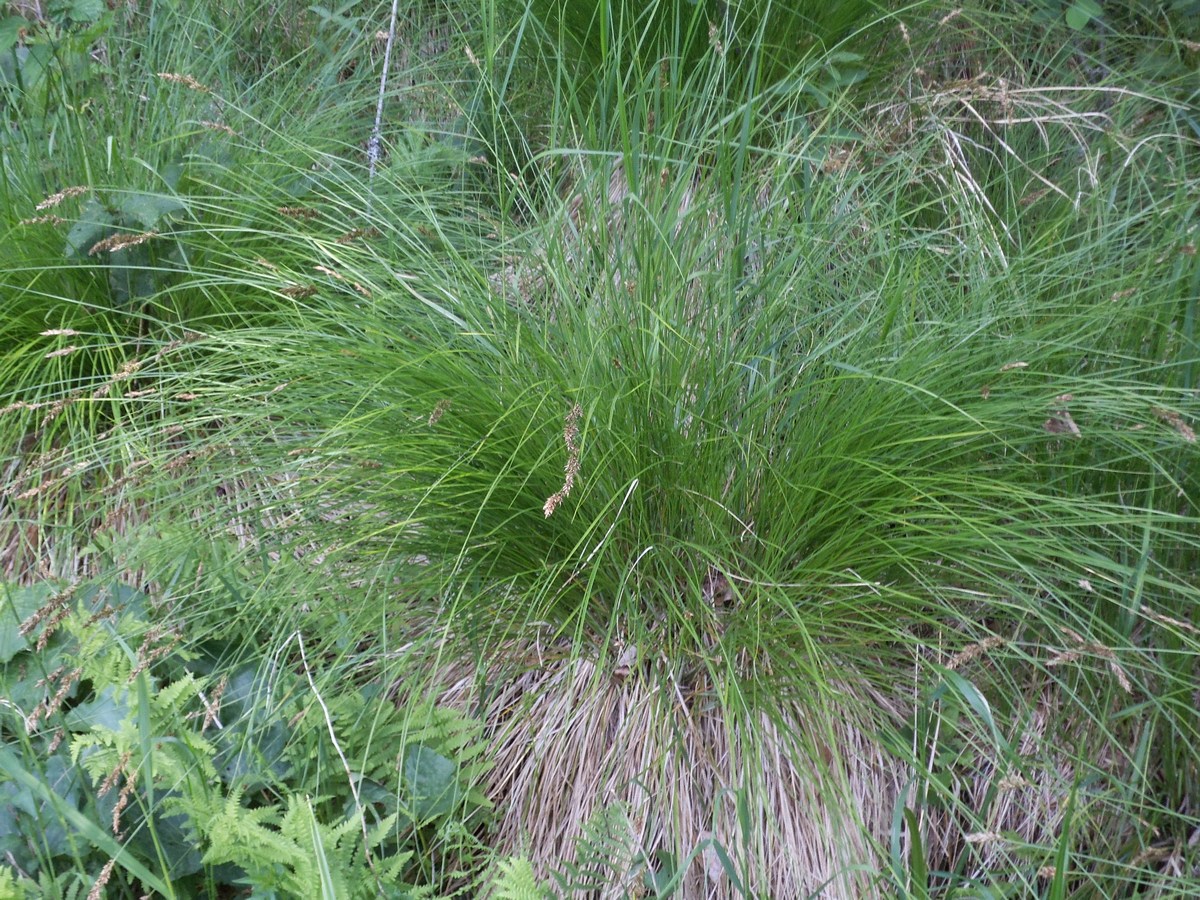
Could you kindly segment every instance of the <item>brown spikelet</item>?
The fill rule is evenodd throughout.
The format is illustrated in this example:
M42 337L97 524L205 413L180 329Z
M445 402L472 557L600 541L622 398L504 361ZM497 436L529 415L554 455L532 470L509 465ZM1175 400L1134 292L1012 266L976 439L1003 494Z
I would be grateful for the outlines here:
M76 668L61 676L62 669L58 670L53 675L61 678L58 688L54 694L44 699L35 709L26 720L26 729L31 732L36 729L39 721L53 715L57 712L68 695L73 689L82 676L82 669ZM46 681L48 686L54 682L49 676Z
M997 635L993 635L979 642L971 644L955 655L945 666L951 670L956 670L993 649L1006 643L1005 639Z
M64 606L55 611L45 622L45 627L39 636L35 647L36 651L40 652L44 650L51 636L57 628L70 613L70 607Z
M180 84L190 89L203 93L212 93L211 89L201 83L191 76L182 74L163 72L159 72L156 76L168 82Z
M238 136L238 133L228 125L218 122L205 120L201 120L199 124L207 129L224 133L230 136Z
M4 407L0 408L0 415L20 410L35 410L47 405L47 402L36 402L32 403L25 401L17 401Z
M1043 188L1031 192L1021 197L1018 202L1022 207L1027 207L1032 205L1044 197L1051 193L1050 188Z
M48 215L37 216L20 220L19 225L26 226L44 224L59 225L63 224L67 221L59 216L50 214Z
M341 244L347 244L359 239L369 239L381 236L379 230L373 227L356 228L340 236L336 239L336 243Z
M170 653L182 640L182 635L172 632L165 632L160 626L154 626L147 631L137 652L138 662L131 672L129 678L130 684L144 671L156 662ZM164 636L170 639L157 646L153 646Z
M116 766L109 774L101 784L97 790L97 797L103 797L113 788L128 764L132 754L132 751L126 751L119 760Z
M1156 612L1146 605L1141 605L1141 612L1149 618L1161 624L1167 624L1195 634L1200 634L1200 630L1191 624Z
M543 509L545 517L550 517L562 502L569 496L580 468L580 456L578 442L579 435L578 422L582 415L581 406L576 402L565 417L563 435L569 456L565 465L565 476L562 488L546 500Z
M709 44L712 48L718 57L725 57L725 47L723 43L720 39L720 30L716 22L709 21L708 36Z
M60 728L55 731L51 742L47 747L46 752L47 756L53 754L66 738L66 731L64 728Z
M71 328L60 328L56 329L50 329L40 332L40 336L76 336L80 334L80 332Z
M69 355L80 349L75 345L69 345L69 346L57 349L44 354L45 359L57 358Z
M296 206L282 206L278 208L278 212L283 215L288 217L300 219L312 219L318 217L318 212L311 208Z
M106 604L88 618L84 623L83 629L86 630L98 622L109 619L121 612L124 608L124 604L120 604L114 606Z
M1183 419L1177 412L1163 408L1155 407L1153 411L1160 420L1170 425L1183 437L1185 441L1192 443L1196 442L1196 435L1194 431Z
M93 255L103 252L108 252L112 253L142 244L160 235L157 231L152 230L137 234L115 234L97 242L89 249L88 254Z
M88 894L86 900L100 900L104 895L104 888L110 879L115 867L116 862L116 858L110 858L105 864L98 877Z
M1133 688L1113 649L1098 642L1085 640L1080 634L1067 627L1059 628L1065 634L1078 646L1074 649L1062 651L1046 663L1047 667L1060 666L1074 661L1090 654L1104 659L1122 690L1128 694L1133 694Z
M228 683L228 675L223 675L213 691L211 698L205 702L205 713L201 728L202 733L215 723L220 727L219 717L220 702Z
M1043 422L1043 429L1049 434L1068 434L1074 437L1081 437L1081 432L1068 410L1066 405L1074 399L1072 393L1059 394L1055 399L1055 403L1060 405L1053 409L1050 416Z
M427 424L430 428L439 421L451 405L451 401L447 399L439 400L431 412L428 418Z
M281 289L281 293L289 297L299 299L312 296L317 293L317 288L310 285L290 285Z
M60 610L66 606L79 587L78 582L54 595L27 619L21 624L17 632L23 637L27 637L44 622L54 617Z
M92 399L101 399L109 394L113 386L118 383L132 378L139 370L143 366L143 362L137 359L126 360L118 371L92 393ZM162 356L160 352L155 358Z
M126 771L126 779L113 810L111 823L113 836L122 837L120 817L122 813L129 803L136 788L137 777L138 773L136 769Z
M1172 847L1148 847L1137 854L1129 865L1134 868L1140 867L1148 863L1157 863L1162 862L1170 858L1176 850Z
M1003 836L996 832L990 831L967 834L963 839L969 844L991 843L1003 840Z
M56 206L66 199L87 193L89 189L85 186L72 186L64 189L48 197L37 205L35 209L40 211L52 208Z

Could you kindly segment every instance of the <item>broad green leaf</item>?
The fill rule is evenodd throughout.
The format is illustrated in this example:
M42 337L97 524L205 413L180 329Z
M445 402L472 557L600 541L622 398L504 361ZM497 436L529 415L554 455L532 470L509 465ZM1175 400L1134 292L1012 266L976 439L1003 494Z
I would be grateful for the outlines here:
M67 802L55 792L53 788L33 773L28 771L17 756L4 745L0 745L0 773L27 790L33 795L44 800L57 816L69 823L78 835L100 851L117 860L118 864L141 882L143 887L166 896L170 895L167 885L158 877L128 853L123 852L121 844L104 829L72 804Z
M127 846L137 851L139 858L154 859L159 851L168 866L171 879L180 879L203 869L203 859L195 828L189 816L183 812L175 812L176 804L186 807L184 795L177 791L156 792L149 823L145 814L150 801L140 786L134 790L135 800L124 807L120 815L123 831L127 836ZM95 801L99 821L111 822L122 791L111 790Z
M96 243L106 237L114 223L114 218L99 201L90 197L85 203L79 218L68 232L64 256L69 257L84 258Z
M926 900L929 896L928 869L920 833L919 821L915 813L906 806L903 810L904 819L909 835L910 843L909 866L910 886L914 900Z
M288 735L287 725L280 716L274 700L275 694L280 688L278 682L253 662L239 667L229 679L222 701L221 717L225 727L217 737L218 750L214 762L226 782L238 784L247 789L268 785L283 777L287 769L283 757Z
M72 849L65 824L48 800L13 778L0 780L0 854L9 855L26 871L36 871L42 858L68 855ZM70 764L65 746L40 765L32 768L26 773L36 778L62 802L77 810L81 804L79 769Z
M0 595L0 664L7 663L18 653L28 648L28 639L20 634L20 626L30 618L54 593L53 586L45 582L29 586L19 586L5 585Z
M457 767L455 763L430 748L420 745L408 748L404 756L403 771L416 819L423 822L450 812L459 800L456 786Z
M123 198L119 206L120 211L127 224L136 223L147 230L156 228L166 216L187 208L180 200L169 196L144 193L133 193Z
M112 685L106 685L94 700L81 704L70 711L67 716L68 727L73 731L87 731L97 727L116 732L129 715L130 708L129 691L123 688L118 689Z
M67 12L70 19L77 23L89 23L98 20L107 8L103 0L71 0Z
M1068 26L1076 31L1084 28L1094 19L1099 19L1103 13L1103 9L1096 0L1075 0L1066 11L1065 15Z
M0 20L0 51L8 51L18 40L22 29L29 24L25 19L19 16L10 16Z
M13 705L14 711L23 716L31 713L39 703L61 690L60 681L46 682L46 677L55 670L68 671L76 665L77 644L59 632L50 637L45 647L32 657L18 657L7 663L0 663L0 696ZM72 701L80 690L77 682L63 697L64 701Z

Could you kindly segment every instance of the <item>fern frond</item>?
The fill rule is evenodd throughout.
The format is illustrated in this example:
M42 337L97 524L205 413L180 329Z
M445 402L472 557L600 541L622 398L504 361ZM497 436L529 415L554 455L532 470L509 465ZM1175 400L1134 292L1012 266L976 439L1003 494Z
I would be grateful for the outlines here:
M531 861L523 857L508 857L498 861L497 866L499 873L490 886L495 900L546 900L554 895L549 887L537 879Z

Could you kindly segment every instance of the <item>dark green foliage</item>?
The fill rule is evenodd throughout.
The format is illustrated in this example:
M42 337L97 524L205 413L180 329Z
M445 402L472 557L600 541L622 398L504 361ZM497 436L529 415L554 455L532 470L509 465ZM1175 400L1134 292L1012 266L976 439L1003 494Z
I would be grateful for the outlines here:
M0 848L17 871L32 879L73 869L93 876L118 845L125 880L180 897L200 896L205 884L248 885L261 895L299 896L322 878L330 878L334 896L418 896L418 885L445 882L446 873L428 864L436 830L450 822L479 821L486 802L473 786L480 774L478 725L432 705L405 710L365 687L313 699L296 673L211 642L203 654L184 653L185 666L158 664L150 598L126 586L81 585L61 591L44 582L31 587L5 586L0 611L0 687L6 700L1 728ZM27 643L45 630L43 650Z

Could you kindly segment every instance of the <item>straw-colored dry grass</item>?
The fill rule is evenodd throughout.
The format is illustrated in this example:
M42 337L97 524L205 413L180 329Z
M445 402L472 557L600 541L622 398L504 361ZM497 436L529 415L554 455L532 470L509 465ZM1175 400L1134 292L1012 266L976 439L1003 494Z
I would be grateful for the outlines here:
M642 880L637 865L666 850L682 861L699 848L681 885L682 897L738 897L714 850L703 848L712 838L735 860L754 861L740 874L760 896L801 897L823 887L839 896L866 896L878 861L866 835L882 836L890 826L893 803L909 777L900 763L886 756L868 736L873 726L865 714L846 711L872 707L880 717L902 717L900 701L849 683L836 685L837 696L821 708L805 702L766 704L748 695L743 711L732 715L709 674L684 681L661 660L629 663L630 654L602 661L597 654L572 655L568 648L516 641L485 671L469 663L467 654L439 668L433 677L439 701L468 711L486 702L492 769L486 789L499 814L492 845L501 853L525 853L544 876L581 856L596 876L600 897L619 897ZM588 848L582 837L601 820L620 822L622 834L609 836L604 846ZM748 828L739 820L739 802Z

